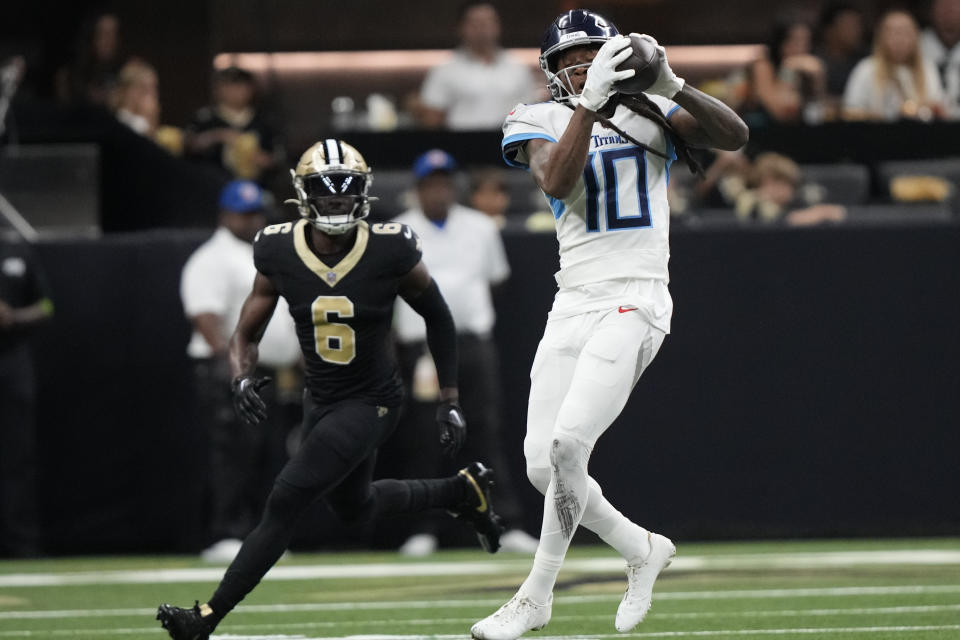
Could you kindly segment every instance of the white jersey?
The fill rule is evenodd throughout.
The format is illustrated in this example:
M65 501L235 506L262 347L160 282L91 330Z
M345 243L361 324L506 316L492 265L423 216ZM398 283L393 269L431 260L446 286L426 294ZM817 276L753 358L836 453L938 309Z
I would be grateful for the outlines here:
M640 142L663 153L667 158L648 152L598 122L594 123L585 170L568 196L561 200L545 194L556 219L561 269L555 276L561 290L557 303L564 295L591 298L599 302L606 288L595 284L609 281L649 280L662 282L657 298L664 298L656 306L668 313L672 308L665 286L669 279L669 209L667 197L670 164L677 157L672 144L658 125L623 106L619 106L610 121ZM574 112L556 101L530 105L518 105L507 117L503 127L503 155L508 164L529 169L525 143L532 139L560 140ZM668 118L678 107L673 101L657 96L648 96Z

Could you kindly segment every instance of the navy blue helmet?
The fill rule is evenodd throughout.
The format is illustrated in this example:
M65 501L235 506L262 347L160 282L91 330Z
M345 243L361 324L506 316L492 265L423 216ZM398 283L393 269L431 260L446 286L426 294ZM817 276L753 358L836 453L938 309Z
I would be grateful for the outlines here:
M541 44L540 65L546 76L551 93L556 100L563 101L573 98L567 84L561 81L560 72L568 73L575 68L590 65L576 65L563 70L557 70L557 60L561 52L572 47L590 45L602 46L605 42L620 33L613 22L592 11L579 9L568 11L560 16L547 28Z

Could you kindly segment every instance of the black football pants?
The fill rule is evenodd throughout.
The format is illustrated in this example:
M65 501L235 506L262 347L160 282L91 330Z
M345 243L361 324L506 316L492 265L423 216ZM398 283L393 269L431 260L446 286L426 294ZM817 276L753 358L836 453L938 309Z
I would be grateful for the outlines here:
M306 508L316 499L322 498L340 519L348 523L365 522L382 515L419 511L434 507L452 508L464 499L466 484L457 477L423 480L372 480L377 448L396 427L398 409L376 406L361 401L347 400L336 404L311 407L305 416L303 441L300 448L279 474L267 502L262 519L246 539L209 603L217 622L251 591L286 549L294 533L294 526Z

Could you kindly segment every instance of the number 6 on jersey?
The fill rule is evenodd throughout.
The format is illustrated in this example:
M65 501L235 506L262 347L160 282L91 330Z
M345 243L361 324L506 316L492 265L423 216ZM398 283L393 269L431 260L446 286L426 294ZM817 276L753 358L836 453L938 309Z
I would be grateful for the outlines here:
M334 364L345 365L353 361L356 355L355 332L351 327L345 324L330 321L330 315L338 319L354 317L354 305L346 296L318 296L314 301L311 307L314 327L315 347L316 353L326 362Z

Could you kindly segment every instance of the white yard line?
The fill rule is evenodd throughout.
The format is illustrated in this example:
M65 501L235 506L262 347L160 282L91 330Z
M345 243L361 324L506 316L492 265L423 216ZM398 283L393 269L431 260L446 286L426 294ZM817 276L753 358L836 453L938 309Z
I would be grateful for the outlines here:
M659 592L654 594L654 600L761 599L882 595L960 594L960 585L912 585L905 586L847 587L788 589L695 591ZM256 613L280 613L407 609L428 609L499 606L504 598L478 598L454 600L418 601L343 602L299 604L242 605L232 615ZM0 611L0 620L25 619L52 619L118 617L153 615L157 608L145 608L48 610L14 611ZM554 602L559 605L598 602L614 602L620 599L620 594L557 596ZM852 612L891 611L915 612L926 609L921 607L892 607L876 609L828 609L796 611ZM678 617L695 617L708 614L691 613L687 614L669 614ZM934 607L960 607L960 605L930 605Z
M900 550L896 551L851 551L808 553L768 553L692 556L680 556L673 561L670 571L718 571L736 569L842 568L869 565L947 565L960 564L960 551L944 550ZM469 575L492 575L527 572L530 559L463 562L370 563L366 564L276 566L265 576L266 580L314 580L318 579ZM20 573L0 575L0 587L60 586L67 585L193 583L216 582L223 576L224 567L178 569ZM563 565L567 572L621 572L625 562L618 558L596 558L592 559L569 559Z
M826 635L862 633L916 633L960 630L960 625L921 625L911 626L824 627L753 629L674 631L558 636L536 636L537 640L601 640L621 638L721 637L804 635ZM211 636L211 640L462 640L465 634L391 635L383 634L322 637L313 637L281 634L257 635L220 634ZM129 635L155 631L157 628L131 628L129 629L89 630L60 629L56 630L0 632L0 637L66 637L80 635Z

